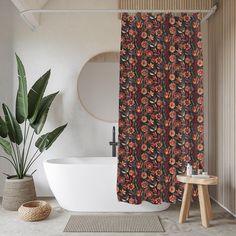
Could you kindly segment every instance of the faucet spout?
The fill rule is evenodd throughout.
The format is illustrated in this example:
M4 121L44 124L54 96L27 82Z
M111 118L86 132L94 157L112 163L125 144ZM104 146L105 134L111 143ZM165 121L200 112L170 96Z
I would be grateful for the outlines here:
M112 147L112 157L116 157L116 147L118 144L118 142L116 142L115 127L116 126L113 126L112 135L112 141L109 142L109 143Z

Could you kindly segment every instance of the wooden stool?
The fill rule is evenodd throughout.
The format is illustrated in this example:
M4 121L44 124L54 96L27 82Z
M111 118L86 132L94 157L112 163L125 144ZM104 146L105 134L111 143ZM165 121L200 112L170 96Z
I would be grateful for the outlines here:
M189 215L189 211L192 192L192 187L195 183L198 187L199 201L200 205L201 217L202 225L207 228L209 226L209 222L212 218L213 217L210 199L208 189L208 185L217 185L218 181L218 177L214 176L211 176L208 178L193 177L184 175L177 175L177 180L183 183L185 183L184 191L181 208L179 219L179 223L184 223Z

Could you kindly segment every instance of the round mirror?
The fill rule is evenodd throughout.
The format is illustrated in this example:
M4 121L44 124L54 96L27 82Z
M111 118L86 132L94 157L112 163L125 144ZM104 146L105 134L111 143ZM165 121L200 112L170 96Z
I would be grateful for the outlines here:
M78 79L78 93L80 101L85 110L94 117L100 120L114 123L118 122L119 102L119 52L109 52L100 54L90 59L85 65L82 69Z

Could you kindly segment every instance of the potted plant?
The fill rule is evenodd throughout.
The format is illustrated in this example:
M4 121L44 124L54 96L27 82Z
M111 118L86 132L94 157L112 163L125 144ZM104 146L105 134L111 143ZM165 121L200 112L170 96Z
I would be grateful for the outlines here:
M15 173L14 175L7 175L3 195L3 199L2 204L5 209L10 210L16 210L25 202L36 199L35 189L32 175L35 171L33 173L29 173L29 169L45 150L49 148L63 131L67 124L59 127L48 133L42 135L38 137L35 143L36 149L34 153L32 153L32 143L34 140L34 136L40 134L44 126L51 105L58 92L45 96L44 95L50 76L50 70L48 71L38 79L29 91L27 91L27 81L24 66L18 56L16 55L19 85L16 97L16 102L15 117L6 104L2 104L4 118L0 116L0 146L3 150L5 154L1 155L0 156L9 162L14 169Z

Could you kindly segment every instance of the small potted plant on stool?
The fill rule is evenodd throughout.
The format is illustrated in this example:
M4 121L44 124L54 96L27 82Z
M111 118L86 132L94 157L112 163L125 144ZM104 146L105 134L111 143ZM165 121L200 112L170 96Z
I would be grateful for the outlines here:
M4 117L0 117L0 146L3 150L5 154L1 155L0 156L11 164L14 169L15 175L7 175L4 188L2 206L8 210L17 210L25 202L37 199L36 198L35 188L32 175L35 171L33 173L29 173L29 169L45 150L49 148L63 131L66 126L66 124L57 128L50 132L42 135L38 137L35 143L36 149L32 155L32 142L34 142L34 136L40 134L44 126L51 105L58 92L45 96L44 95L50 76L50 70L48 71L38 79L28 93L27 88L27 81L24 67L19 57L16 55L18 74L19 85L16 98L15 116L6 104L2 104Z

